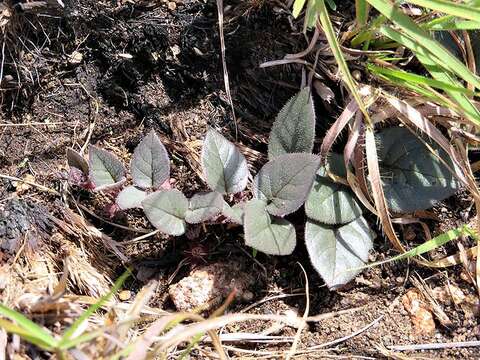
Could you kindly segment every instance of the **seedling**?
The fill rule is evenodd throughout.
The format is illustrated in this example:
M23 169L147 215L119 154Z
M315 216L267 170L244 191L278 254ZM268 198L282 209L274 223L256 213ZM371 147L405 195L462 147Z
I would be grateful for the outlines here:
M247 200L245 193L250 176L246 159L236 146L214 129L208 129L201 153L203 176L211 192L194 194L189 200L180 190L170 188L170 167L167 151L153 130L136 146L130 165L133 184L122 189L115 198L119 209L142 208L149 221L162 232L174 236L185 235L188 225L214 222L220 219L244 226L245 244L268 255L289 255L296 247L296 227L283 217L297 211L304 203L307 220L305 231L305 242L312 264L331 289L339 288L355 277L364 267L373 244L374 235L363 216L363 209L350 189L346 186L333 180L347 177L343 157L339 154L330 154L325 166L320 167L320 158L312 153L315 135L315 114L310 89L304 88L283 107L273 125L269 140L268 153L269 161L258 171L251 184L253 198ZM446 154L432 144L427 144L404 128L387 128L378 133L377 138L383 183L388 204L393 211L402 212L428 208L435 202L450 196L459 186L447 168L453 164ZM92 187L96 191L119 191L126 181L126 171L121 161L109 152L92 146L89 151L89 162L85 161L81 155L71 150L67 152L69 164L81 176L84 187ZM231 205L223 197L243 199Z

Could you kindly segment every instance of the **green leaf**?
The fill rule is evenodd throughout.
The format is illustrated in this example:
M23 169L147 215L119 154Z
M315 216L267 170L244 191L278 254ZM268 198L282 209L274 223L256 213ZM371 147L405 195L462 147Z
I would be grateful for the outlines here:
M267 213L266 209L266 205L265 201L253 199L246 204L245 209L244 225L245 235L245 241L246 245L252 247L257 250L270 255L288 255L292 253L296 244L296 234L295 229L291 223L283 219L274 217Z
M185 218L186 222L193 224L197 224L217 217L221 213L223 209L223 205L224 201L222 196L217 192L209 192L211 193L196 194L190 199L189 204L189 209L187 210Z
M70 148L67 148L66 154L67 158L67 162L70 167L73 167L81 170L83 173L88 175L89 171L89 167L88 163L82 155L76 151Z
M121 191L117 197L116 203L121 210L125 210L133 208L137 208L141 207L142 201L146 198L147 194L145 191L139 189L134 186L128 186Z
M138 145L135 149L131 162L131 172L134 184L142 189L159 188L170 176L170 164L168 154L164 146L154 131L152 130Z
M14 325L10 327L10 330L15 332L24 337L34 344L37 343L38 345L42 344L43 347L47 347L54 348L57 346L57 340L51 336L49 332L33 322L22 314L16 311L9 308L2 304L0 304L0 315L1 315L15 322L16 326Z
M315 133L315 114L310 87L306 87L288 101L279 113L272 127L269 139L268 148L268 155L270 160L277 156L289 153L311 153L313 148Z
M443 159L453 170L453 162L445 152L435 143L423 138L421 140L407 129L402 127L391 127L383 130L375 135L378 146L378 154L380 161L380 168L385 195L389 208L395 212L408 212L430 208L437 202L454 194L458 190L459 185L455 177L450 171L439 159ZM424 142L428 143L434 151L436 156L428 149Z
M222 214L228 219L232 222L241 225L243 224L244 212L244 203L240 203L233 205L235 206L231 206L226 202L224 200L223 205Z
M228 193L237 193L243 191L247 184L249 174L246 159L234 145L219 133L213 129L209 129L205 138L201 156L201 160L204 176L210 188L223 194Z
M277 157L263 166L254 179L254 194L256 198L267 201L267 210L271 215L283 216L291 213L297 210L305 201L312 186L315 176L320 164L320 160L318 156L310 154L285 154Z
M174 236L179 236L185 233L186 227L185 217L188 209L188 200L180 190L172 189L174 190L159 191L152 194L145 198L142 202L142 206L149 221L158 229L162 232Z
M126 180L125 175L125 168L119 159L111 153L95 146L90 146L89 151L89 165L90 177L94 183L96 191L110 189L118 187Z
M305 210L307 217L319 222L327 224L344 224L352 221L359 217L362 213L362 209L358 204L354 196L346 186L332 182L328 178L317 176L312 189L305 203Z
M355 277L360 272L357 270L349 271L362 266L368 261L368 254L373 245L373 234L368 225L363 217L360 217L355 220L347 224L340 227L330 227L315 222L311 220L307 220L305 231L305 238L307 250L312 264L330 289L336 289L343 286Z

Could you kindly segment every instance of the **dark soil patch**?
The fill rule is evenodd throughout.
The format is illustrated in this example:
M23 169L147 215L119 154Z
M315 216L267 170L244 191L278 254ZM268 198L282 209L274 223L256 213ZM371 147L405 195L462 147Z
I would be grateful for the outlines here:
M163 2L133 1L105 2L67 1L65 12L42 18L29 14L19 14L16 21L23 23L22 42L16 40L18 63L8 62L4 73L18 80L4 95L0 129L0 173L21 178L30 175L33 181L60 192L60 197L41 191L34 186L21 190L10 180L0 179L0 206L8 205L16 193L32 203L38 203L57 215L66 204L73 208L73 198L97 215L107 218L105 205L110 200L105 195L91 194L67 187L65 151L68 146L79 150L88 141L114 152L127 162L143 134L154 128L160 135L173 159L172 175L177 187L189 194L206 188L198 175L199 142L209 125L222 128L226 136L234 140L235 130L225 94L214 1L186 0L177 3L173 11ZM442 273L405 263L393 264L367 271L341 292L329 292L310 264L301 239L293 256L280 258L258 255L255 262L244 247L239 228L230 230L222 226L211 226L206 233L200 232L201 243L209 249L208 262L231 257L240 258L257 274L253 303L269 295L297 293L305 287L303 274L296 261L305 267L309 278L311 315L364 306L362 310L311 324L302 337L301 346L314 346L351 334L383 315L376 325L359 335L339 344L328 353L347 357L355 355L381 357L378 346L426 342L474 341L480 335L477 318L469 318L454 305L445 305L445 311L454 324L449 329L438 324L434 335L416 335L409 317L399 299L412 284L408 277L417 272L432 287L444 286L449 281L458 285L468 294L475 294L474 287L458 275L458 268ZM306 44L298 26L292 23L281 3L252 0L233 2L226 9L225 37L233 98L239 120L238 144L247 151L252 166L262 164L269 129L275 114L300 85L301 69L295 66L260 69L259 64L301 50ZM124 249L131 258L139 277L131 286L134 291L148 278L157 277L161 284L152 305L166 308L172 305L166 296L166 279L171 276L190 245L186 238L172 239L159 235ZM304 296L294 296L267 302L254 308L255 312L267 314L291 311L302 314L305 308ZM472 214L464 214L470 203L469 198L462 195L439 207L437 213L451 219L446 228L471 218ZM334 89L339 105L333 104L328 110L317 97L318 128L325 128L342 106L341 93L335 81L326 76L324 81ZM89 220L119 243L141 234L113 226L87 214ZM133 211L109 220L131 228L150 228L148 223ZM475 348L426 353L426 357L457 358L473 358L480 355ZM376 242L376 260L394 255L380 235ZM253 321L230 330L261 332L265 325ZM405 239L410 246L424 239L418 227L410 226L414 236ZM275 334L294 336L295 328L284 328ZM0 220L0 238L5 232L8 216ZM303 215L297 215L298 233L302 233ZM28 27L40 22L44 28L40 33ZM231 310L242 310L247 304L235 304ZM175 278L180 279L188 270L184 267ZM284 351L289 344L275 346ZM256 348L273 348L262 344Z

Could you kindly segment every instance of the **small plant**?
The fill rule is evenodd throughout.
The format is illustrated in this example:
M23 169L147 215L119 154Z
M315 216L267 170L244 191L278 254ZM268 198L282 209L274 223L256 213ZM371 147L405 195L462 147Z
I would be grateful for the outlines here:
M305 231L305 242L312 264L330 288L334 289L342 286L356 276L368 260L368 253L372 249L374 236L363 216L363 208L347 186L334 180L345 179L347 173L343 156L331 153L325 166L320 166L320 158L312 153L315 136L315 113L310 88L304 88L285 105L276 118L270 134L268 150L269 161L258 171L251 184L253 199L230 205L223 197L232 199L234 194L243 193L247 186L250 176L246 159L236 147L216 130L209 129L205 137L201 155L203 176L211 191L194 195L189 199L180 191L170 187L170 168L168 154L157 135L152 131L136 146L130 165L133 184L120 190L126 180L126 171L122 163L113 154L93 146L89 149L89 162L85 161L81 155L70 149L67 154L69 163L76 177L81 179L77 184L95 191L119 191L115 201L119 209L141 208L152 225L165 234L180 236L186 233L188 225L215 221L220 218L244 226L245 244L269 255L290 255L296 247L296 227L283 217L297 211L304 203L307 220ZM452 195L459 186L448 168L454 165L447 154L436 145L414 135L406 128L394 127L382 130L376 135L383 185L388 205L393 212L406 212L431 207L434 203Z
M134 151L130 166L133 184L120 191L115 202L121 210L137 207L142 208L149 221L162 232L174 236L182 236L186 231L187 225L212 221L223 215L230 222L244 225L246 244L267 254L276 255L289 255L294 249L297 241L294 226L283 217L296 211L303 205L309 193L320 164L320 158L312 154L315 118L309 89L304 89L288 103L279 115L272 131L270 141L270 161L263 166L253 180L252 186L254 198L248 201L230 205L224 200L224 196L244 192L250 176L246 159L234 145L214 129L209 129L205 137L201 157L204 178L212 192L195 194L189 200L179 189L169 189L170 169L168 155L157 135L152 131L141 141ZM70 149L67 153L68 163L75 174L80 173L82 181L75 184L98 191L119 191L126 181L126 171L120 160L107 151L91 146L89 150L89 162L84 161L81 155Z

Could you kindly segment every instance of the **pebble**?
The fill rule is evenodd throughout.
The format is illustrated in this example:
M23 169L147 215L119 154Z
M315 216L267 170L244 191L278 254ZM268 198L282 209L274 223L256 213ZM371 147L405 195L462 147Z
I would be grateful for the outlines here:
M253 300L253 295L247 288L255 281L251 275L241 270L240 262L230 261L227 263L219 262L205 266L199 267L191 271L189 275L181 280L177 283L169 287L169 294L177 310L182 311L189 311L195 309L209 310L221 304L226 297L234 290L236 290L236 298L241 300L248 301Z
M132 296L132 295L131 291L127 290L124 290L120 292L118 296L121 301L125 301L129 300Z

